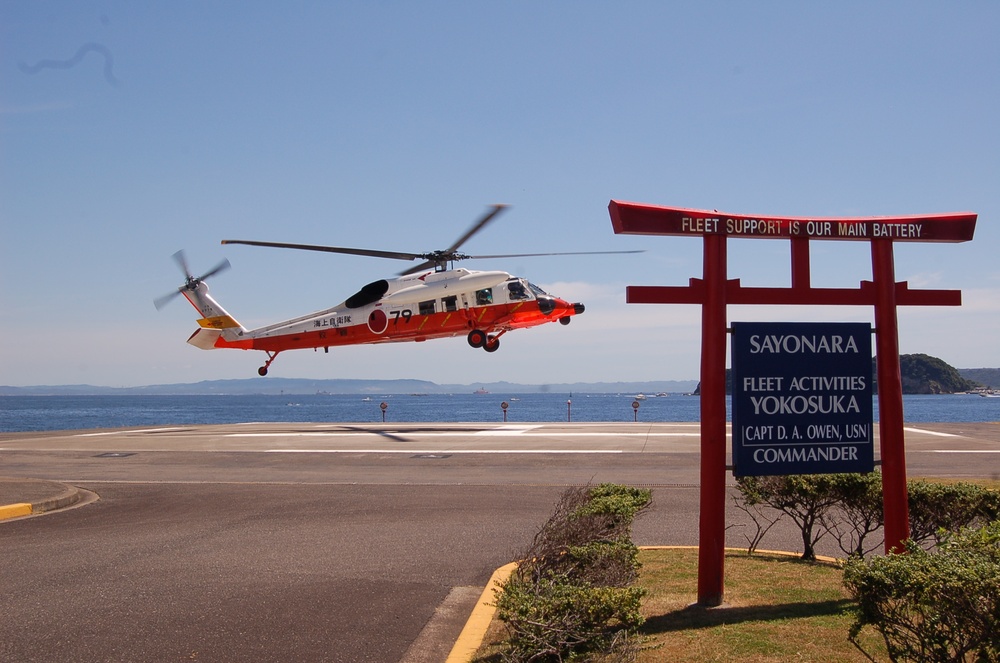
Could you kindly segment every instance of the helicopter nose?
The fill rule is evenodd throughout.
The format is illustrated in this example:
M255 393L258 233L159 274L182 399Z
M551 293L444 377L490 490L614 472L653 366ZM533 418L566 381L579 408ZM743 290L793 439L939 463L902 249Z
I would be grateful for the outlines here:
M540 311L544 315L550 315L556 310L556 302L550 297L541 296L536 300Z
M585 310L585 306L581 303L574 303L573 305L574 311L576 315L582 314Z

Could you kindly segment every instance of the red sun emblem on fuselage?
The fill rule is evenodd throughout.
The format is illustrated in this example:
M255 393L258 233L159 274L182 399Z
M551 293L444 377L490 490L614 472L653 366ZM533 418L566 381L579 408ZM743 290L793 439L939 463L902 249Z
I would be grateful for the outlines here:
M388 317L382 309L376 309L369 315L367 323L370 330L376 334L380 334L386 331L388 324Z

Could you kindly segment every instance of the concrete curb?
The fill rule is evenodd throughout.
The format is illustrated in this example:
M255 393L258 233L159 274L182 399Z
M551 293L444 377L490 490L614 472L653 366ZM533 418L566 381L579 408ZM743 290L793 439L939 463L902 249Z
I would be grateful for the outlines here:
M4 520L32 515L33 511L33 505L29 503L17 503L13 504L0 506L0 520Z
M487 630L493 619L496 609L492 603L494 599L494 588L498 587L506 581L517 566L517 562L512 562L495 570L485 588L445 662L446 663L466 663L472 659L484 640Z
M0 521L40 514L68 507L77 504L81 499L81 494L78 488L56 482L28 479L19 479L15 481L35 489L36 493L42 486L53 489L48 496L34 498L29 502L17 502L0 506Z

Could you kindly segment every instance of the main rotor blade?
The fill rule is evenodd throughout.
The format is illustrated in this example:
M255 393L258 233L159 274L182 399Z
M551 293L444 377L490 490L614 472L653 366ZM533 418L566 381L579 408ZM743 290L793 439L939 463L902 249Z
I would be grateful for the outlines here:
M632 254L645 252L645 250L620 250L616 251L600 251L578 252L565 252L533 253L502 254L490 255L478 255L466 256L467 259L483 259L504 258L527 257L561 256L574 255L600 255L623 254Z
M481 230L500 213L508 206L504 204L494 204L488 212L471 226L467 232L463 235L451 246L442 253L454 252L463 244L474 235Z
M405 276L429 269L436 268L439 263L434 261L429 260L402 271L397 274L399 276Z
M619 251L570 252L534 253L499 254L493 255L467 255L453 256L453 259L483 259L506 258L529 257L563 256L568 255L598 255L621 254L632 254L645 252L645 250L623 250ZM399 277L415 273L438 266L438 262L430 260L399 273Z
M364 256L385 258L401 260L414 260L426 256L421 254L374 250L315 245L257 241L241 240L222 240L221 244L237 244L266 247L283 248Z

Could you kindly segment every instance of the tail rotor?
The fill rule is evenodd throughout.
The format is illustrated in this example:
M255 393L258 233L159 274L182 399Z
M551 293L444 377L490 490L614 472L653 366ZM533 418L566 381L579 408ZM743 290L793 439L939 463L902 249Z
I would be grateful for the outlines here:
M185 276L185 283L176 290L154 300L154 305L157 310L161 309L165 306L177 296L187 291L193 291L197 289L198 285L207 279L230 268L231 265L227 258L213 268L200 276L196 277L192 275L188 266L186 255L183 250L179 250L171 256L178 265Z

